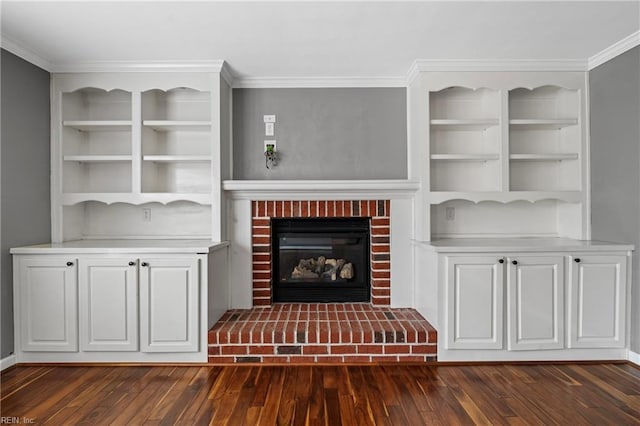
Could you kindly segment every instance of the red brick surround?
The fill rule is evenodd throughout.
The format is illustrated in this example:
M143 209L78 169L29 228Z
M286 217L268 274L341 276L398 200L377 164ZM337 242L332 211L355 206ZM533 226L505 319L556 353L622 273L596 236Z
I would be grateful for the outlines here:
M253 265L253 306L270 306L272 302L271 251L271 218L321 217L371 217L371 305L384 306L390 304L390 200L354 200L322 201L302 200L288 201L280 200L278 201L252 201L252 243Z

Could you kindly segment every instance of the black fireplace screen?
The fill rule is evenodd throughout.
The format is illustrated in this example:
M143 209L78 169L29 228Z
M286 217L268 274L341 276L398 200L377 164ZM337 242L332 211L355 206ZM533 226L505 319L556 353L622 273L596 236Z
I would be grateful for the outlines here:
M370 277L369 254L369 231L370 227L368 218L320 218L296 219L273 219L272 223L274 296L274 302L360 302L369 301L369 281Z

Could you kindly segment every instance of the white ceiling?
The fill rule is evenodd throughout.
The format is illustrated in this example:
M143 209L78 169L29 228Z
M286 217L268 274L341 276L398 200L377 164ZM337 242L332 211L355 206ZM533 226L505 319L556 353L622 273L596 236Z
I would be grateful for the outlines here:
M1 5L3 46L8 42L56 67L72 64L118 61L153 62L225 60L237 78L307 78L346 77L393 78L405 76L414 60L514 60L586 60L640 30L640 0L633 1L467 2L398 1L294 2L247 1L185 2L172 1L154 2L51 2L3 1Z

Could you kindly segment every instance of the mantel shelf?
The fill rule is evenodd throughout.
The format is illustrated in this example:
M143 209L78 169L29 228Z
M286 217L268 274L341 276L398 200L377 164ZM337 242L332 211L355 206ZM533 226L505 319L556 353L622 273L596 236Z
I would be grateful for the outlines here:
M348 199L371 199L411 198L420 187L420 182L409 180L281 180L228 180L223 182L223 188L233 199L269 200L285 199L289 200L304 199L316 200L329 199L341 200Z
M493 202L506 203L518 201L522 201L535 202L549 199L565 201L571 203L576 203L581 202L583 196L580 191L490 191L480 192L434 191L427 194L429 204L439 204L453 200L467 200L475 203L484 202Z
M131 130L132 124L132 120L63 120L63 126L72 128L81 131L88 131L92 132L105 131L126 131Z

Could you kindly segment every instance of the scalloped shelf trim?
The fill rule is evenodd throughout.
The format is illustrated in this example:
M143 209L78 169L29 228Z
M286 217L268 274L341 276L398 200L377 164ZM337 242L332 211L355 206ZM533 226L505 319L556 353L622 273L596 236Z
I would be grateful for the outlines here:
M98 202L107 205L119 203L135 205L139 205L151 203L157 203L165 205L177 202L190 202L202 205L212 205L212 198L210 194L200 193L183 194L177 193L145 193L141 194L119 193L67 193L62 195L62 206L71 206L85 202Z
M432 191L427 196L428 204L441 204L445 202L457 200L468 201L475 203L487 202L508 203L521 201L533 203L548 200L557 200L572 203L579 203L583 201L583 196L581 191L521 191L499 192L464 192L442 191Z

